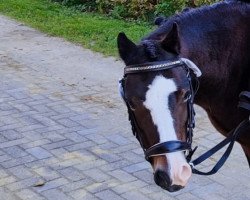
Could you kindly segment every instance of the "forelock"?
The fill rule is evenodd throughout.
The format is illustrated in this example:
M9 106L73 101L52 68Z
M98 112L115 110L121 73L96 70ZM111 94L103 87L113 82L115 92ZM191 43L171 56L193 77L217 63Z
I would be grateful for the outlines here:
M159 49L157 45L156 41L150 40L144 40L143 42L142 40L142 45L144 46L146 54L152 59L154 59L158 57Z

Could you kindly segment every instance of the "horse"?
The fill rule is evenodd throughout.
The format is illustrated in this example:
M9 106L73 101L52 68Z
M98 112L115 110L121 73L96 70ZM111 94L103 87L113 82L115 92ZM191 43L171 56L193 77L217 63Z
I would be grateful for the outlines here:
M155 183L169 192L175 192L185 187L192 174L192 169L187 161L185 152L194 152L189 148L192 141L193 118L194 112L192 108L192 103L199 105L205 110L213 126L225 137L229 136L229 131L233 129L243 120L249 117L249 111L237 108L240 92L250 90L250 6L249 1L235 1L220 2L207 6L186 10L162 21L157 29L146 36L137 45L133 42L123 33L119 33L117 40L119 55L126 65L124 77L120 83L120 89L127 106L133 132L144 150L147 161L152 165ZM250 164L250 126L246 126L241 132L237 140L240 144Z

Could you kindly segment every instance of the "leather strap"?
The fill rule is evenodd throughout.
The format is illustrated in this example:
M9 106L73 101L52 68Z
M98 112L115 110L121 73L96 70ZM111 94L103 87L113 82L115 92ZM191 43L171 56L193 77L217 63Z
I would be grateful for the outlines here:
M156 144L152 146L145 151L145 158L147 161L150 157L154 156L161 155L168 153L170 153L178 151L183 151L187 150L190 151L191 149L191 145L186 142L179 141L175 141L175 140L173 141L169 141Z
M250 111L250 103L243 102L239 102L238 107L240 107Z
M242 92L241 92L239 96L240 98L240 100L238 106L239 107L243 108L250 111L250 92L248 91L244 91Z
M164 70L173 68L179 66L183 65L185 63L180 60L175 60L173 61L167 62L165 61L151 62L135 65L130 65L125 67L124 70L124 75L138 73L148 72Z
M192 169L192 171L194 174L205 175L211 175L216 173L224 164L228 158L232 150L234 144L236 140L241 132L241 130L248 126L250 126L250 122L248 119L243 121L237 126L237 128L230 132L230 136L226 138L214 147L197 158L189 163ZM203 172L196 169L195 170L195 166L201 163L214 154L222 148L227 145L228 143L229 145L226 150L222 156L211 170L207 172Z
M245 100L244 99L249 102L250 102L250 91L242 91L239 96L241 100Z

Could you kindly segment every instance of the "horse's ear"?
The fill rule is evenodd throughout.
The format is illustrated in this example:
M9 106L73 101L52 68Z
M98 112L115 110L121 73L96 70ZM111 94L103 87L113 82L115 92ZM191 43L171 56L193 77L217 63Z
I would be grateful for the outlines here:
M172 53L179 54L180 52L180 43L179 39L178 26L176 22L174 22L172 28L166 36L161 42L163 49L167 51Z
M120 57L122 58L125 63L128 61L129 57L133 54L137 47L131 40L129 40L125 34L126 33L121 32L121 34L120 32L117 38L117 43Z

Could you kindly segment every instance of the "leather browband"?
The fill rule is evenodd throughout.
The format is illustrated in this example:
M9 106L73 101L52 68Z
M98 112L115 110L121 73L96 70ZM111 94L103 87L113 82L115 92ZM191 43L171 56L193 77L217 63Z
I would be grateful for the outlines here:
M177 65L181 65L185 63L184 62L180 60L177 60L169 62L164 61L158 62L152 62L146 63L135 65L129 65L124 68L124 75L134 73L149 72L163 70L173 68L177 66Z

